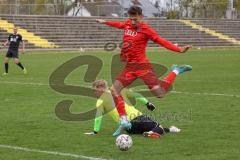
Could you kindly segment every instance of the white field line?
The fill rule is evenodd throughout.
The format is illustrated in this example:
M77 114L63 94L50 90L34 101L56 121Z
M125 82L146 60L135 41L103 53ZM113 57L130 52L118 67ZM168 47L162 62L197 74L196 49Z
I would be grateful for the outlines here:
M218 96L233 97L240 98L240 95L228 94L214 93L207 93L201 92L203 93L193 92L189 92L175 91L171 91L169 92L175 94L179 94L194 95L198 95L213 96ZM137 91L148 91L148 89L136 89L138 90L134 90Z
M233 97L240 98L240 95L228 94L213 93L197 93L187 92L175 91L171 91L171 93L182 94L195 95L199 95L214 96L220 96Z
M239 81L235 80L231 81L225 80L226 81L221 81L207 80L185 80L181 79L183 80L178 80L176 81L183 82L192 82L207 83L216 83L214 84L221 83L239 83Z
M58 156L65 157L80 159L95 160L106 160L108 159L99 158L91 157L80 155L68 153L63 152L51 151L41 150L37 149L25 148L26 147L13 146L0 144L0 148L15 150L27 152L40 153L45 154Z
M181 94L196 95L214 96L218 96L233 97L240 98L240 95L230 94L214 93L209 93L205 92L199 93L201 92L189 92L175 91L171 91L171 93L176 94ZM49 86L49 84L43 83L34 83L20 82L16 82L4 81L0 81L0 83L7 84L12 84L27 85L45 86ZM136 91L147 91L147 89L136 89ZM89 85L88 87L90 87Z
M13 84L26 85L30 85L43 86L49 86L49 84L41 83L34 83L24 82L20 82L6 81L0 81L0 83L7 84Z

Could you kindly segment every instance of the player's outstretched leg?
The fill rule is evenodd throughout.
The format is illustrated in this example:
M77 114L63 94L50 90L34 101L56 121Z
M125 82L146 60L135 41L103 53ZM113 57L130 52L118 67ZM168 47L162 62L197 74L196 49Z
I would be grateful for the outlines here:
M124 88L120 81L116 80L111 88L111 91L115 104L120 117L120 123L118 128L113 134L113 136L117 136L121 134L124 130L132 128L131 127L131 123L128 121L125 109L125 103L123 98L120 94L121 90Z
M149 131L143 133L144 138L145 137L154 138L160 138L162 134L163 135L165 133L169 132L169 129L168 128L164 128L160 125L157 126L153 128Z
M172 126L169 128L169 132L172 133L178 133L182 130L174 126Z
M125 115L124 112L120 112L120 120L119 127L117 129L113 134L113 136L117 136L121 134L122 134L122 132L131 128L132 126L132 124L128 121L126 113ZM119 107L118 105L117 109ZM125 109L124 110L125 112Z
M151 73L146 75L148 76L143 76L142 79L145 83L146 84L147 84L151 91L156 97L161 98L165 96L166 94L170 89L170 88L174 82L177 76L177 75L182 74L185 72L190 71L192 70L192 66L188 65L173 65L170 72L163 80L159 80L157 76L154 74L150 72ZM151 79L150 81L148 77L151 77Z
M171 68L172 71L177 71L178 73L176 74L181 74L185 72L190 71L192 70L192 66L188 65L180 65L174 64Z
M114 135L115 137L120 135L121 134L126 130L131 129L132 125L129 121L123 123L123 121L120 121L120 124L116 131L113 133L113 137Z
M161 136L159 133L151 131L147 131L149 132L144 132L143 135L144 137L155 138L160 138Z
M128 121L125 109L125 103L122 96L120 95L113 95L113 98L118 112L120 116L120 127L122 127L128 129L131 127L131 123Z
M188 71L191 71L192 70L192 66L188 65L178 65L174 64L171 68L171 72L162 80L164 81L161 81L161 85L167 93L167 91L169 91L170 86L173 84L177 75L182 74Z
M19 60L20 59L15 58L17 59L14 59L15 64L19 66L23 71L24 74L27 74L27 71L25 67L23 67L23 66Z
M179 133L181 130L178 128L174 126L172 126L169 128L165 128L160 125L161 126L158 126L152 129L151 131L145 132L143 134L144 137L155 138L160 138L161 136L162 135L166 133Z

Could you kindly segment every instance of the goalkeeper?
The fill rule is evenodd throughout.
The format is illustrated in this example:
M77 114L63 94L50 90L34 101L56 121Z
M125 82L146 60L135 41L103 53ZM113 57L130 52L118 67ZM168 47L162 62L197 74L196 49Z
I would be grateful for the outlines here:
M141 94L132 92L132 91L127 89L123 89L121 92L125 101L127 116L128 119L132 125L131 129L125 130L130 134L143 134L143 136L147 137L158 138L165 133L174 132L181 132L179 131L181 130L174 126L172 126L169 128L163 128L159 123L154 121L149 117L143 114L133 106L131 104L130 106L129 98L134 98L141 103L147 106L148 109L152 111L155 109L155 106L151 103L144 97ZM96 103L97 110L95 119L93 132L87 133L84 134L89 134L93 135L98 133L100 131L103 115L105 113L111 117L116 123L119 123L120 119L119 115L115 106L114 102L112 98L111 92L108 88L107 82L103 80L96 80L93 84L92 86L98 99Z

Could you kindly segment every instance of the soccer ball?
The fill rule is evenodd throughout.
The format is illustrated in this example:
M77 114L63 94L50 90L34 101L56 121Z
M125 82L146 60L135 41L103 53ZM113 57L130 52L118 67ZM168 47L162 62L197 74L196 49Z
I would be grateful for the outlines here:
M116 138L116 146L122 151L126 151L130 149L133 143L132 138L128 135L124 134L122 134Z

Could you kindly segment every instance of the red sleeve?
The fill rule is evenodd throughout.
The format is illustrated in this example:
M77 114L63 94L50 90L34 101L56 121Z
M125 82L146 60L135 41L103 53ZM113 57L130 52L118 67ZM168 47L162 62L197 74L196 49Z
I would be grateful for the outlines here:
M111 21L106 21L104 24L108 25L112 27L118 28L119 29L123 29L125 25L125 22Z
M155 42L156 43L162 46L167 49L177 52L180 52L181 50L182 49L178 47L172 43L166 40L159 36L157 32L153 29L150 26L147 30L146 35L147 33L148 38Z

